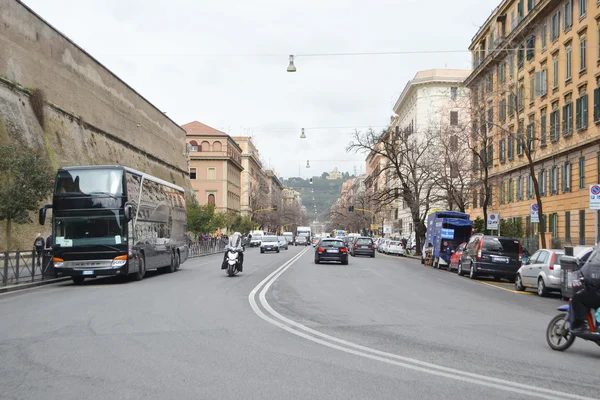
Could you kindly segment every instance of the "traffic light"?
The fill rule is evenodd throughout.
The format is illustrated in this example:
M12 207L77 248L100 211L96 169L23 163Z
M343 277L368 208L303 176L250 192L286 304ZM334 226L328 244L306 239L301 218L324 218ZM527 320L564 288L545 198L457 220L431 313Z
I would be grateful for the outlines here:
M353 212L354 210L354 206L352 205L353 206L349 206L349 212Z

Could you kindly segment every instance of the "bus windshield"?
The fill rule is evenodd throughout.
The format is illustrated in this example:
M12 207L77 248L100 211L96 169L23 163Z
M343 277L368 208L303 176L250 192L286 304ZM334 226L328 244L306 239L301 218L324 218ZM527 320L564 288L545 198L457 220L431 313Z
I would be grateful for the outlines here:
M76 170L63 170L59 171L57 176L55 190L55 195L90 195L101 194L115 196L121 196L123 192L122 181L123 175L123 171L118 169L78 169Z
M127 241L124 232L124 219L118 210L104 210L101 212L96 212L85 215L77 215L74 213L63 213L55 216L55 246L66 247L71 247L101 245L120 245Z

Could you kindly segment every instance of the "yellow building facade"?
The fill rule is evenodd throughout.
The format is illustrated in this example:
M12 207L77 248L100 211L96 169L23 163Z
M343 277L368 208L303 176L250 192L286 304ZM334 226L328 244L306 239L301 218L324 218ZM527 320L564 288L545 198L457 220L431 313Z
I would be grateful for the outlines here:
M538 181L547 231L552 234L552 241L546 247L561 247L565 245L594 244L599 219L597 213L589 209L589 186L600 182L600 3L596 0L507 0L500 4L473 38L470 48L473 59L473 71L465 83L472 93L471 111L474 115L473 138L486 137L485 146L485 167L480 160L474 169L479 177L487 167L491 192L488 212L500 212L501 218L520 222L526 235L535 236L539 226L530 223L530 207L536 201L531 166ZM472 217L482 216L483 188L479 187L472 192L470 210Z

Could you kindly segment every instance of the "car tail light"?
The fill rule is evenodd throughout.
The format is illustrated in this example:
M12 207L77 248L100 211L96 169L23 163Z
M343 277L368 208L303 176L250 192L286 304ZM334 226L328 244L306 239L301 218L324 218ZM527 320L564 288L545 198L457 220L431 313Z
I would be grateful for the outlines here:
M320 247L316 250L320 253L321 253L325 251L325 249L321 247Z
M556 257L556 253L553 252L551 257L550 260L549 268L550 270L554 270L554 268Z
M373 249L375 249L375 245L373 243L372 248Z
M340 249L341 253L346 253L347 251L348 250L344 247Z
M523 254L522 247L520 243L519 244L519 252L518 261L521 262L522 262ZM553 269L553 265L552 268L550 269Z
M479 243L477 254L477 261L481 261L482 257L482 249L484 238L482 238Z
M359 247L358 246L357 244L354 244L354 247L355 249Z

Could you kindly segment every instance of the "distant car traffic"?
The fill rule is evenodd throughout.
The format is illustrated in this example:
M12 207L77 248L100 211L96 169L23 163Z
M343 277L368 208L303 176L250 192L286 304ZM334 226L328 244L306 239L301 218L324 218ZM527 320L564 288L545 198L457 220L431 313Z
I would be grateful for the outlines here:
M274 251L278 253L280 252L279 242L277 236L276 236L267 235L262 237L262 241L260 247L260 253L264 253L268 251Z
M393 240L388 242L387 247L384 252L387 254L394 255L399 255L406 256L406 251L403 245L400 241L393 241Z
M318 264L325 261L334 261L341 262L342 265L348 265L348 252L346 247L344 241L340 239L324 238L315 249L314 262Z
M308 237L304 235L298 235L300 236L296 236L294 244L295 246L302 245L306 246L309 244Z
M369 256L374 259L375 255L375 246L372 238L368 237L357 237L354 241L350 251L351 256L364 255Z
M278 238L279 248L282 249L288 250L288 243L287 239L283 236L279 236Z

